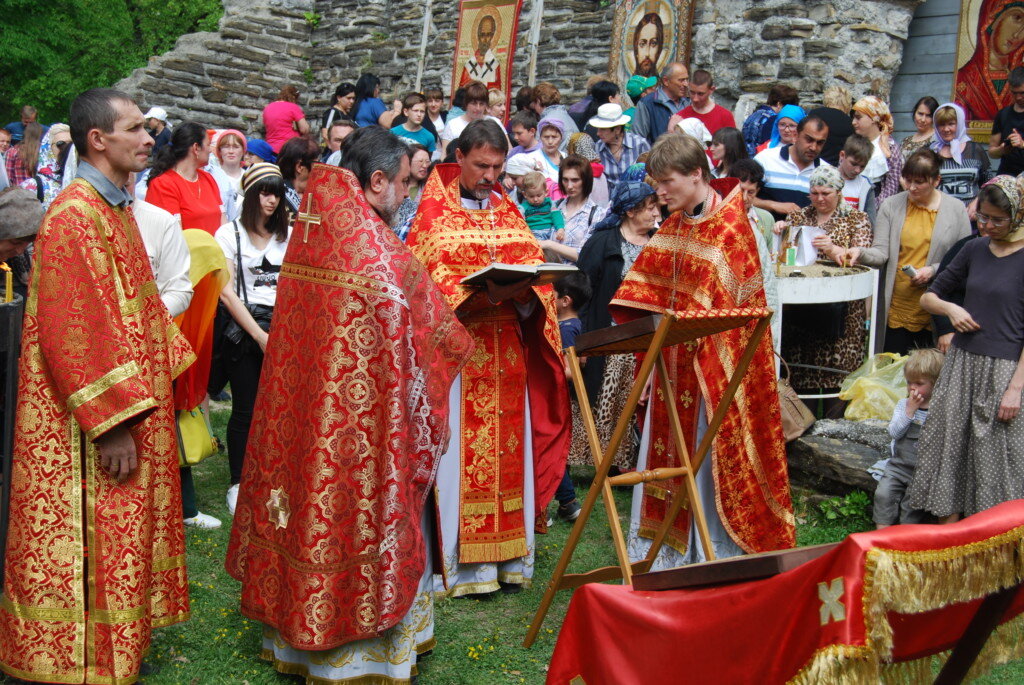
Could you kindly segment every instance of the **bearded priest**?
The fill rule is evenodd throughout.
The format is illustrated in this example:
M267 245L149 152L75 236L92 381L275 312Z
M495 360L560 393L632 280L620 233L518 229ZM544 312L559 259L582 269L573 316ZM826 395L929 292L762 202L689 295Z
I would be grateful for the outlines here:
M517 591L532 578L535 523L546 524L544 511L564 473L570 434L570 411L552 286L534 286L528 278L503 287L490 280L486 288L463 286L461 279L493 263L536 264L544 262L540 247L517 209L496 183L504 163L508 142L500 126L487 119L470 123L457 141L456 164L439 164L427 181L406 243L423 263L474 340L475 352L450 391L452 440L441 462L438 481L443 562L442 587L452 596Z
M226 564L228 572L242 583L241 613L265 624L262 656L283 673L304 675L308 682L407 683L416 673L417 655L433 645L432 563L427 549L434 509L429 501L439 460L448 440L448 388L472 352L473 343L426 270L389 228L406 194L411 165L407 145L377 126L360 128L347 142L342 168L318 164L313 168L280 275L279 288Z

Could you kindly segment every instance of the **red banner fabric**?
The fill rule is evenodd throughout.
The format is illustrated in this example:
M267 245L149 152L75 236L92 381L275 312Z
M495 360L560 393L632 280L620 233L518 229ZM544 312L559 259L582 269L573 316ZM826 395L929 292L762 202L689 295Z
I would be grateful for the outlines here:
M555 649L547 680L549 684L595 685L670 682L764 683L879 682L881 678L931 682L932 656L953 648L986 595L1021 582L1024 574L1024 500L1016 500L950 525L905 525L852 535L834 550L791 571L766 579L718 587L642 592L623 586L588 584L575 591ZM1020 590L976 662L976 672L998 662L1024 657L1024 592Z

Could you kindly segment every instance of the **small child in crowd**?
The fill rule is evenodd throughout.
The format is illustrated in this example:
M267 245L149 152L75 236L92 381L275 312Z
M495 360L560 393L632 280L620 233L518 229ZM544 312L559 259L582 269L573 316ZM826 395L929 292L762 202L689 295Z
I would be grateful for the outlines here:
M547 192L547 180L543 174L535 171L525 174L522 180L520 191L524 199L520 207L525 220L531 230L538 241L553 239L556 232L564 228L564 218L560 211L553 209L553 203Z
M556 310L562 341L563 349L574 346L576 337L583 330L579 314L580 309L588 303L592 295L591 285L585 272L573 272L562 277L553 284L556 296ZM581 508L577 501L574 487L571 481L568 465L554 497L559 504L557 511L558 518L570 522L578 518ZM579 412L578 402L574 393L571 379L568 379L574 419L574 431L583 424L578 420ZM553 522L549 520L548 526Z
M426 100L424 96L418 93L411 93L404 98L402 105L402 114L407 118L404 123L392 128L391 132L401 139L411 143L422 144L432 156L437 142L432 134L422 125L426 115Z
M845 200L852 208L865 212L868 216L872 226L875 222L876 205L873 185L862 173L873 153L873 145L867 138L858 134L852 134L847 139L840 153L837 167L845 183L842 191Z
M510 121L510 130L517 145L510 150L508 154L509 158L517 154L533 152L541 147L537 137L537 131L538 117L532 110L522 110L513 115Z
M942 368L944 357L938 350L931 348L914 350L905 364L904 374L908 384L908 397L898 402L889 425L889 434L894 439L891 447L892 455L876 488L874 498L873 518L878 529L897 524L926 522L926 512L911 509L906 494L910 484L913 480L916 466L918 441L927 415L933 388Z

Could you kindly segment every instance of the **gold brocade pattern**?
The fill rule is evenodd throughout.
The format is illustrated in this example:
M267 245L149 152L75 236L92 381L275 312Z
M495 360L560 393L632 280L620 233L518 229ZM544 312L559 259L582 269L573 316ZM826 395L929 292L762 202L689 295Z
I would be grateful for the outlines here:
M454 165L438 165L425 186L416 218L410 231L408 245L429 270L432 277L474 338L475 352L462 373L460 518L458 527L459 563L499 562L527 555L523 508L524 440L533 440L536 507L544 507L551 498L564 470L571 430L567 386L561 364L561 346L552 286L532 287L534 314L521 321L512 301L492 306L480 289L462 285L459 280L494 261L515 264L536 264L544 262L538 243L504 193L492 194L489 209L477 210L463 208L460 192L460 169ZM526 435L525 405L529 393L532 435Z
M400 624L414 603L427 560L422 515L448 435L448 397L452 381L472 352L472 341L425 270L366 201L356 178L347 170L315 164L307 189L305 211L320 218L320 225L310 224L308 240L290 240L279 282L272 331L264 363L226 563L227 571L242 584L241 612L268 625L294 650L342 655L352 652L346 645L378 638Z
M149 262L130 210L108 206L90 184L78 179L51 204L35 244L35 261L25 315L11 487L11 510L3 600L0 604L0 668L18 678L51 682L130 683L136 679L142 656L149 647L151 626L181 621L189 616L177 453L170 385L175 371L185 368L193 357L156 294ZM130 418L139 419L130 429L137 447L138 469L121 484L102 471L93 438Z
M677 213L669 217L641 253L611 301L613 316L620 322L651 312L728 309L765 306L761 266L753 233L734 179L724 179L711 184L726 197L704 217L692 220ZM749 553L788 548L796 542L770 335L765 335L716 435L708 462L715 482L715 505L724 528L738 546ZM668 372L677 393L674 398L691 455L695 452L700 397L709 422L752 334L754 321L742 327L699 339L695 345L678 345L665 350ZM656 380L652 406L650 449L647 464L648 469L679 466L680 461L668 429L666 398ZM680 479L645 484L638 534L647 538L660 527L671 497L682 485ZM678 516L665 541L681 553L686 552L690 516Z

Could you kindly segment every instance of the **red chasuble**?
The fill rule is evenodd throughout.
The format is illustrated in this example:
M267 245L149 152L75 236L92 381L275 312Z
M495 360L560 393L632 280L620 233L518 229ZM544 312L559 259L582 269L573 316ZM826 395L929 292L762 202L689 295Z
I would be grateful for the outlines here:
M476 350L462 373L462 417L459 546L459 563L500 562L527 554L523 511L524 447L525 417L521 410L529 393L533 453L535 505L539 513L548 505L564 472L571 430L567 384L561 360L560 339L552 286L532 288L538 300L534 313L521 323L511 301L493 307L480 289L459 285L462 278L492 263L534 264L544 262L540 247L511 201L496 187L490 210L463 209L459 187L460 168L453 164L438 165L426 185L406 244L425 265L474 339Z
M424 570L426 547L420 525L423 509L448 438L448 397L451 384L472 351L472 342L426 271L366 201L355 177L346 170L319 164L314 167L281 270L273 322L257 399L226 565L229 573L242 582L242 613L277 629L290 646L320 651L378 635L395 625L409 610Z
M689 219L679 211L668 218L641 253L611 302L612 315L619 323L656 311L766 307L759 255L736 179L723 179L711 185L726 198L702 219ZM770 335L764 336L714 441L712 459L700 468L711 466L716 488L715 506L730 537L749 554L795 546L795 532ZM697 410L703 397L708 421L720 400L756 323L667 349L667 363L677 394L675 401L684 429L688 431L690 455L696 450ZM669 432L665 400L660 386L654 395L647 469L679 466L679 459ZM673 493L684 485L674 480L645 484L639 532L642 537L652 537L663 520ZM690 516L680 515L665 542L681 552L686 549Z
M172 381L194 358L161 302L139 231L130 210L109 206L91 185L79 178L55 199L48 211L35 243L35 260L24 322L4 587L0 605L0 669L24 680L69 683L133 683L150 641L151 628L188 619L188 601L176 440L172 407ZM131 418L138 459L138 469L122 484L102 470L94 439Z

